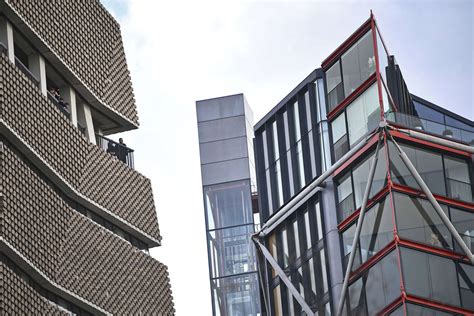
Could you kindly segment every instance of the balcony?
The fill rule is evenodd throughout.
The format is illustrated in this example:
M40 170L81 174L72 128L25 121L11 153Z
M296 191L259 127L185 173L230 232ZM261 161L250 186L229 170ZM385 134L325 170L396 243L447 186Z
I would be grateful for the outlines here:
M134 150L129 148L123 144L114 141L101 135L96 134L96 141L98 146L108 153L124 163L133 169L134 167Z
M397 112L393 112L386 115L387 120L412 129L425 131L432 134L461 141L471 145L474 144L474 130L468 130L457 127L451 126L447 124L443 124L403 113Z

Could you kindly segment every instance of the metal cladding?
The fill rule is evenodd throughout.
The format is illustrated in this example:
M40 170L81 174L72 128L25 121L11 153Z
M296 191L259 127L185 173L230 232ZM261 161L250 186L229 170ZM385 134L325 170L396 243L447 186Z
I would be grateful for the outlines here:
M139 124L131 81L126 62L119 25L101 4L98 0L78 1L37 1L7 0L7 2L21 17L47 44L51 49L85 84L99 99L137 125Z
M58 108L4 53L0 54L0 314L22 315L171 315L175 313L167 266L152 258L143 250L160 245L161 238L150 180L91 142ZM136 126L138 122L131 84L122 45L119 26L98 1L69 1L59 4L55 1L0 1L8 4L21 19L7 22L34 31L81 81L84 86L78 87L76 82L65 82L73 89L88 89L103 102Z

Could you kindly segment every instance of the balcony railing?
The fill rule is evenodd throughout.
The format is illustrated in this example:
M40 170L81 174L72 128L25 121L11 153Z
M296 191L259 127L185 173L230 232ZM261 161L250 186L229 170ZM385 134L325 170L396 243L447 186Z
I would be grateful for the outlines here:
M49 92L47 92L48 98L69 120L71 116L71 114L68 108L67 109L67 105L64 101L60 101Z
M392 112L387 115L387 120L394 122L412 129L422 130L432 134L438 135L447 138L451 138L459 140L469 144L474 144L474 132L464 129L437 122L432 121L414 116L403 113L397 112Z
M100 135L96 134L96 138L97 144L101 148L108 153L129 166L129 167L134 168L134 154L133 156L134 151L126 146Z
M16 56L15 59L15 64L20 70L21 71L37 86L39 87L40 83L39 79L32 73L31 72Z

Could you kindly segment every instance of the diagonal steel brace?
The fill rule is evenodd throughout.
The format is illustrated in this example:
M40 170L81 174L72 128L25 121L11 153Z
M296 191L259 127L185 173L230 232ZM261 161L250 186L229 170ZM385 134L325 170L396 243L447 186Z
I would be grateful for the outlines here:
M376 168L378 160L378 152L379 154L381 140L379 138L373 159L372 160L372 165L370 169L366 186L365 191L363 197L361 208L356 227L356 229L348 262L342 287L341 294L338 305L336 316L341 316L343 308L349 281L350 275L356 252L357 243L359 242L362 227L365 215L367 203L371 189Z
M299 292L292 283L290 279L286 275L277 262L266 248L258 239L258 238L255 234L252 239L256 245L260 250L265 258L275 271L286 286L292 295L296 300L307 315L317 315L311 309Z

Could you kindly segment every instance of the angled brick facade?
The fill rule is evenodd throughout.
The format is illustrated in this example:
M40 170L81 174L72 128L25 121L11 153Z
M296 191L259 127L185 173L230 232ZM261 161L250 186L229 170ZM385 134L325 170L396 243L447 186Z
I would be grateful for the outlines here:
M125 58L120 31L120 26L100 3L98 0L76 1L39 1L7 0L6 2L11 6L65 63L101 100L136 124L138 124L138 119L130 77Z
M4 54L0 58L0 76L2 84L0 88L0 118L31 147L37 152L41 159L45 161L74 188L84 195L124 220L142 230L157 239L161 239L157 221L150 181L136 171L128 167L96 146L88 142L57 108L54 104L41 94L37 87L17 68L9 62Z

